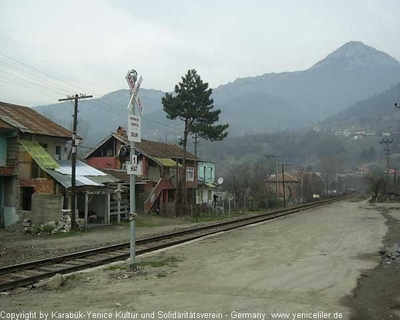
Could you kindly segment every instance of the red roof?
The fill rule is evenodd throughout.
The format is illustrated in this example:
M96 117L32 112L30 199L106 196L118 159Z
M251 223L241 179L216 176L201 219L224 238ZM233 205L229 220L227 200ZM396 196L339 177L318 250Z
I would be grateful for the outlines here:
M0 101L0 121L18 130L23 133L32 133L32 134L49 136L67 138L71 138L72 134L69 130L61 126L37 112L33 109L29 107L22 106L6 103Z

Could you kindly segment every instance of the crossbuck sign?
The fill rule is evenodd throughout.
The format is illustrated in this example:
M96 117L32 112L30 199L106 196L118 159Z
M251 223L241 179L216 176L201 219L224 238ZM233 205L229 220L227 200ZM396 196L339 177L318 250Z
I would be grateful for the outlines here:
M131 95L130 102L128 106L132 106L132 108L134 103L135 103L141 115L143 115L143 106L141 101L138 95L138 92L140 88L143 78L142 76L137 74L136 70L132 70L127 73L126 78L126 79L131 91Z

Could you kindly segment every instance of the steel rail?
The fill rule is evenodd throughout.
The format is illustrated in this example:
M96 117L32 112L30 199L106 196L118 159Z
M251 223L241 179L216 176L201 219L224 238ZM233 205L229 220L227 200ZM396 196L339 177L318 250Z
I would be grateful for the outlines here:
M137 250L137 255L140 255L204 237L214 234L235 229L252 224L259 223L320 206L347 199L350 196L346 196L310 203L257 215L216 223L194 228L137 240L137 245L143 245L184 236L208 230L212 230L211 231L172 241L141 249ZM68 264L68 261L73 261L78 259L94 257L103 254L125 249L129 249L129 242L98 248L46 259L38 260L20 264L3 267L0 268L0 276L12 275L13 272L39 269L44 266L49 266L63 263ZM0 291L9 290L18 287L30 285L46 278L52 277L57 274L65 274L106 264L117 261L123 260L129 257L129 251L109 257L102 257L98 260L87 262L78 261L80 265L74 265L51 271L3 283L0 283Z

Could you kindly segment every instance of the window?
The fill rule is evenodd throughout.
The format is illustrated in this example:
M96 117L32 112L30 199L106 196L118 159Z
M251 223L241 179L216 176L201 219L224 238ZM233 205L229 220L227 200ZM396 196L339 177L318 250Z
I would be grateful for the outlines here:
M41 143L39 144L43 147L42 148L46 150L48 148L48 144L46 143Z
M192 167L187 167L186 170L186 181L193 182L194 180L194 168Z
M56 146L55 149L56 160L60 160L62 159L61 156L61 146Z
M213 168L210 168L210 174L209 178L212 179L213 177Z

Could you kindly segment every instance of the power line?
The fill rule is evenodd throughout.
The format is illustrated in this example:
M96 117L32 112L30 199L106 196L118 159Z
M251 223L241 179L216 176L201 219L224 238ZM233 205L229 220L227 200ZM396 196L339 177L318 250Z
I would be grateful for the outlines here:
M9 69L13 71L27 76L36 80L40 81L46 85L39 84L31 81L9 73L4 72L10 76L26 82L31 85L59 94L64 94L70 90L65 85L61 86L61 85L51 80L49 80L21 69L4 62L0 61L0 64ZM115 115L115 113L122 115L126 115L125 111L115 106L115 104L123 106L121 104L103 96L96 99L96 107L111 114ZM45 72L38 69L25 63L0 52L0 56L1 55L9 59L44 75L51 78L73 87L94 93L96 96L102 96L94 92L69 83L57 77ZM184 126L175 126L169 125L156 120L148 116L143 116L144 119L153 123L172 129L176 129L176 127L179 129ZM35 88L35 89L22 84L18 82L14 82L15 84L24 86L29 89L34 90L41 93L45 93ZM106 103L107 101L111 104ZM12 79L6 78L8 80ZM53 87L49 88L48 86Z

